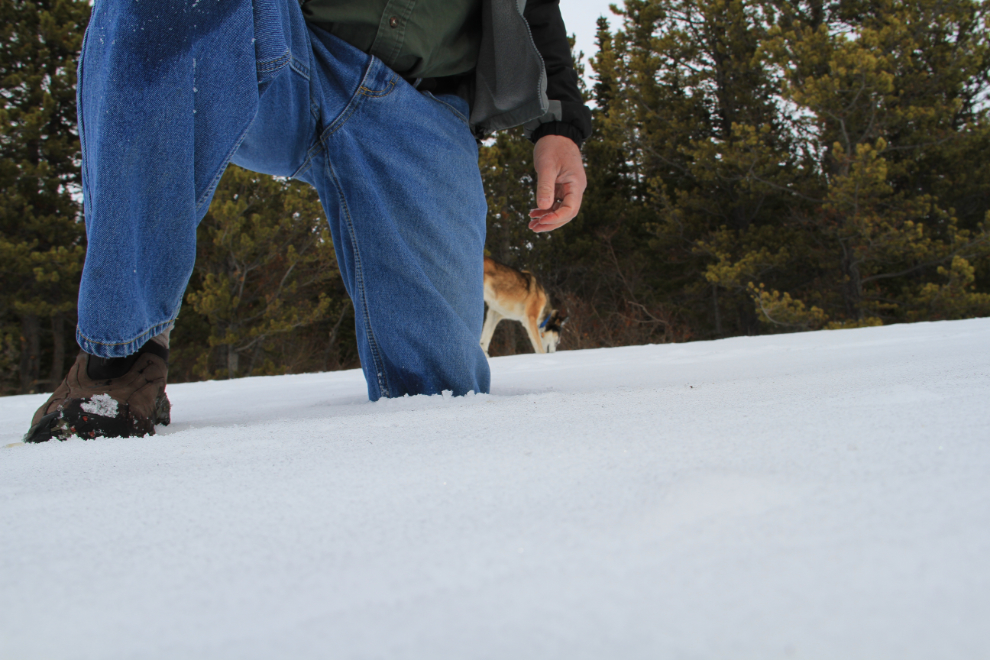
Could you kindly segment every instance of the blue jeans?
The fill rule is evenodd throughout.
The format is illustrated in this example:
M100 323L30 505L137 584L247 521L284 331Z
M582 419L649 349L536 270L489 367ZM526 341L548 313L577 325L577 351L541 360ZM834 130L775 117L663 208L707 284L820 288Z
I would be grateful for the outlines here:
M343 280L354 305L359 352L371 400L408 394L487 392L491 375L479 342L483 318L483 254L486 207L477 161L477 146L467 124L468 106L461 98L420 93L380 61L304 22L297 0L97 0L85 37L79 69L79 117L88 251L80 289L77 340L85 352L104 357L125 357L174 323L194 264L196 231L228 162L262 173L296 178L315 186L326 211Z

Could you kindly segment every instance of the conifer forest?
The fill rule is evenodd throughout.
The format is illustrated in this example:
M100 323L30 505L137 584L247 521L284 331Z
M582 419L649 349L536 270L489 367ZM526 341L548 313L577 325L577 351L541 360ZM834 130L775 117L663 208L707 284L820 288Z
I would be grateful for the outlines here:
M990 310L990 4L986 0L627 0L598 22L596 55L577 54L596 128L583 150L589 183L579 217L560 230L539 236L527 230L528 211L536 205L531 145L517 129L498 134L480 147L480 166L489 204L487 250L496 260L534 273L567 316L560 350L989 316ZM76 124L76 62L91 5L84 0L0 0L0 394L50 391L65 375L78 349L74 340L77 289L86 249ZM198 261L172 336L169 382L341 369L357 367L353 312L337 270L332 242L316 193L306 185L229 167L198 230ZM521 326L502 322L490 347L492 356L532 351Z

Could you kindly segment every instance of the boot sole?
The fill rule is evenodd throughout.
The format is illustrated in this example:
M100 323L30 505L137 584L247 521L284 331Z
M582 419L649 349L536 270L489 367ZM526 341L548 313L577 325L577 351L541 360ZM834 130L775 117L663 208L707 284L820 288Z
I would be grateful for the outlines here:
M140 424L141 420L130 418L127 406L123 405L116 416L111 417L86 411L80 406L91 401L87 399L75 399L64 402L56 411L46 415L25 434L23 441L27 443L39 443L54 439L62 441L74 436L86 439L93 439L99 437L127 437L153 435L155 424L168 425L170 422L170 403L164 391L156 399L153 419L146 425Z

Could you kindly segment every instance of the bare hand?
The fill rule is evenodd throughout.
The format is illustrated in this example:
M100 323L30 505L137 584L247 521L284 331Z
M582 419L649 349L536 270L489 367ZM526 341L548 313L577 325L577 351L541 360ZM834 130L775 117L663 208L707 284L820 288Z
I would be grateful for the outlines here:
M565 136L547 135L538 140L534 148L534 165L537 175L537 209L531 210L529 228L535 232L544 232L556 229L573 219L578 214L587 182L580 151L575 142Z

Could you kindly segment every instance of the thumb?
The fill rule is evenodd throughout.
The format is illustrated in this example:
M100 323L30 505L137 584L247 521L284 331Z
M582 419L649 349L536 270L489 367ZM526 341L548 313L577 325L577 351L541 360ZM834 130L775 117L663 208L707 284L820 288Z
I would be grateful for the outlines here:
M557 174L553 165L544 165L537 168L537 197L536 201L539 209L550 209L553 205Z

